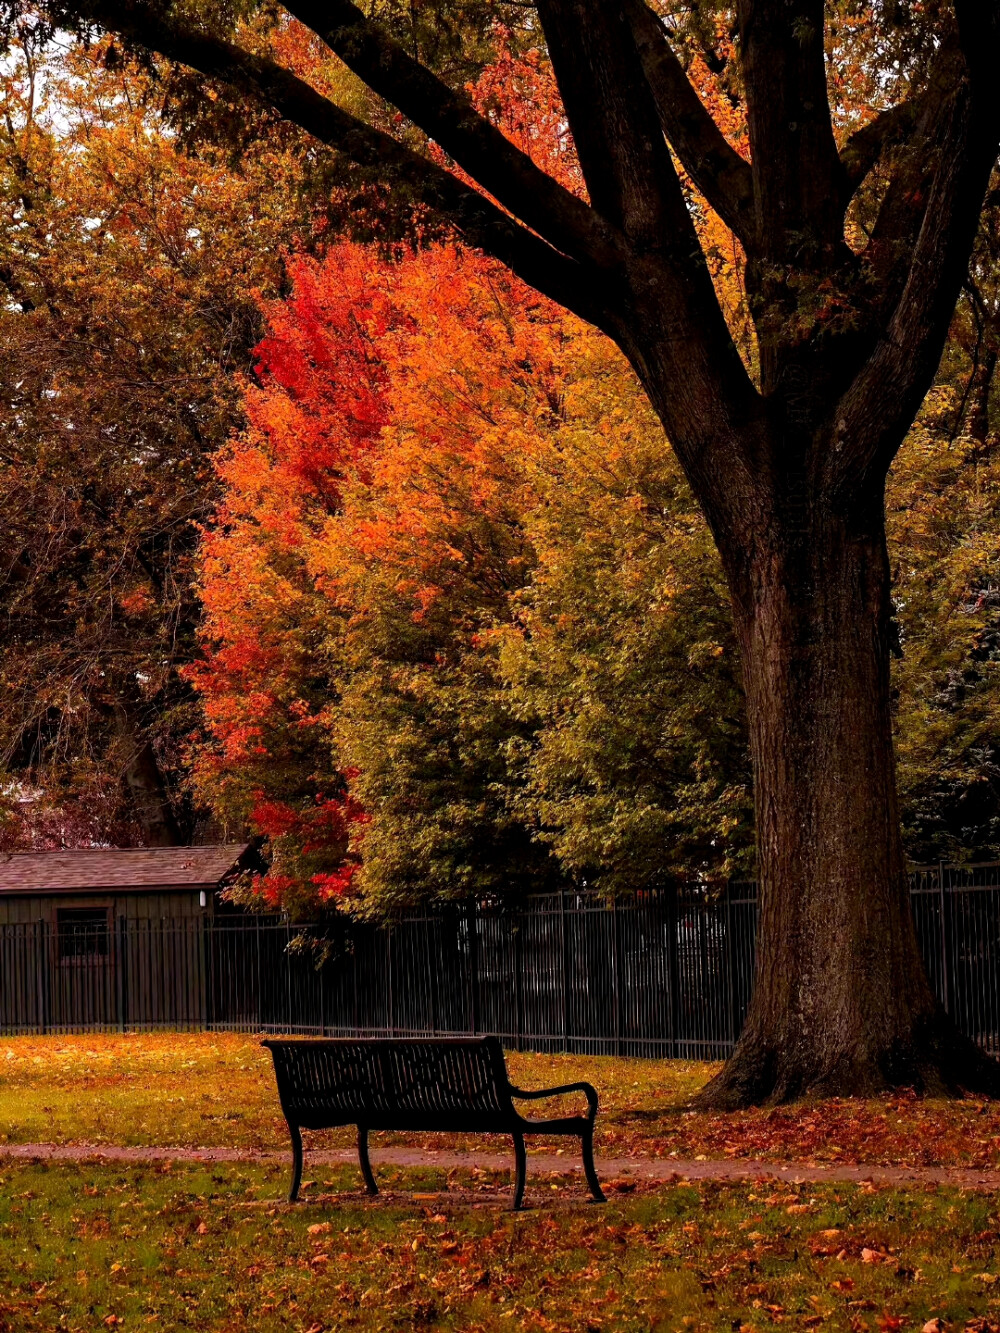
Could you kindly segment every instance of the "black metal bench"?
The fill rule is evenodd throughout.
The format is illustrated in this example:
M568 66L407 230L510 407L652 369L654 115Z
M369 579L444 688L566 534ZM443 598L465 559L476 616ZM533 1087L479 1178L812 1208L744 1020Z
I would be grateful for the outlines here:
M356 1124L359 1159L368 1194L379 1193L368 1156L368 1134L372 1130L495 1133L510 1134L514 1143L516 1170L513 1209L522 1207L526 1170L525 1134L580 1136L585 1175L595 1201L605 1202L593 1161L593 1129L598 1106L597 1090L583 1082L529 1092L510 1084L500 1041L495 1036L475 1039L270 1039L263 1042L273 1056L279 1096L292 1141L293 1169L289 1200L296 1201L301 1181L303 1156L301 1132ZM513 1099L536 1099L577 1091L586 1094L588 1114L542 1121L524 1119L514 1107Z

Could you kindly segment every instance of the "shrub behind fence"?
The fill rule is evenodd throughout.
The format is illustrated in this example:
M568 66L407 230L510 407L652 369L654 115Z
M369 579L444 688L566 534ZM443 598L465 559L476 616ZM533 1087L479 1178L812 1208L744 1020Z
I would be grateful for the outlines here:
M495 1032L512 1048L708 1059L725 1057L739 1033L752 987L757 909L754 883L733 883L720 895L690 884L612 905L586 894L539 895L514 911L475 906L412 913L388 929L358 923L327 944L323 963L308 943L311 935L275 916L116 921L109 928L76 926L70 937L46 922L0 927L0 1030L6 1033L154 1029L261 1031L333 1035L408 1035ZM933 986L961 1028L992 1053L1000 1053L1000 863L965 867L943 866L913 872L911 892L917 931Z

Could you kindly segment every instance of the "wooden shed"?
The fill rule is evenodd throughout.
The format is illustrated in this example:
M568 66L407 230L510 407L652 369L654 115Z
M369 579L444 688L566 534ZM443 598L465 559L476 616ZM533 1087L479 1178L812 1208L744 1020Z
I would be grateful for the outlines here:
M44 921L54 925L86 920L96 925L124 918L131 920L192 917L215 912L218 891L239 872L249 852L248 843L192 847L128 848L97 848L0 854L0 925Z
M130 849L91 848L0 855L0 1029L44 1031L99 1026L200 1025L211 1003L212 966L207 930L219 907L218 892L246 866L253 851L250 844Z

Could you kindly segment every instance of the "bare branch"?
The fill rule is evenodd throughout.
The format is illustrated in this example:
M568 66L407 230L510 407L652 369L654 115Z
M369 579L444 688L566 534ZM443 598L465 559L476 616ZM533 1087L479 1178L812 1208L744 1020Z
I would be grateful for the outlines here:
M751 245L754 225L752 168L727 141L691 84L667 37L663 24L643 0L626 0L626 6L645 74L652 91L663 130L688 174L713 208L748 249Z

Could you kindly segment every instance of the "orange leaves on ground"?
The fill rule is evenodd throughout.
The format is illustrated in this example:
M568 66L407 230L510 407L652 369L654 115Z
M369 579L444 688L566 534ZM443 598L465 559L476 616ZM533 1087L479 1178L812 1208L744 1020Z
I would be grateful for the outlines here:
M868 1165L996 1167L1000 1162L1000 1106L970 1101L947 1102L906 1096L863 1100L833 1099L802 1107L759 1110L726 1114L692 1113L666 1108L657 1132L650 1123L640 1137L656 1153L688 1158L700 1156Z

